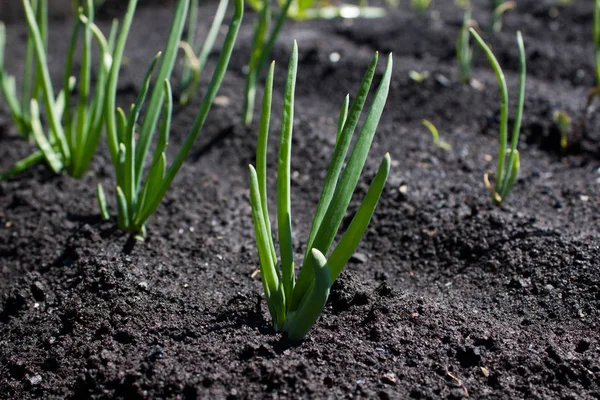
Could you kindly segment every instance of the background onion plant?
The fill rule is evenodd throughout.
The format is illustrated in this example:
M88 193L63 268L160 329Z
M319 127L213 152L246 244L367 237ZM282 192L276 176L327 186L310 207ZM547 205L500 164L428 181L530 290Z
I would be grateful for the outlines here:
M599 88L600 86L600 0L594 0L594 7L593 30L594 52L596 79L596 83Z
M462 83L471 83L471 71L473 56L474 52L470 42L470 34L469 29L476 25L474 21L471 18L472 10L469 2L465 7L463 17L463 22L456 43L456 53L459 69L459 77Z
M0 21L0 89L5 101L8 105L11 116L15 125L22 137L27 138L31 133L31 117L30 108L32 99L39 99L42 91L42 84L40 72L37 66L39 62L34 53L34 39L33 35L29 34L27 39L26 48L26 55L22 79L21 96L20 100L17 93L16 80L13 76L9 75L4 64L6 40L6 32L5 25ZM36 24L40 32L41 43L43 48L47 49L47 37L48 9L47 0L32 0L31 7L35 15Z
M260 7L259 16L254 25L252 45L245 81L243 113L243 122L247 126L252 123L254 111L257 85L260 79L278 36L287 18L288 12L292 4L292 0L286 0L280 5L280 9L274 25L271 28L272 18L272 0L256 1L251 0L250 4L256 8Z
M350 108L348 96L341 110L335 148L312 224L304 257L297 280L294 271L294 252L292 241L290 166L298 51L295 42L288 69L280 137L277 177L277 227L280 253L278 258L272 233L267 200L267 143L270 123L274 68L272 63L267 79L262 107L256 157L256 168L249 166L251 204L263 286L275 329L286 332L291 340L300 340L305 337L320 315L326 303L331 286L341 272L356 248L365 232L386 182L390 166L390 156L386 154L370 187L351 223L335 247L332 246L361 174L388 95L392 70L392 58L390 54L383 77L350 156L346 156L371 86L378 59L376 54L368 69L355 100Z
M79 7L79 17L75 23L71 37L65 65L62 89L56 97L51 79L47 60L46 37L47 4L45 0L39 0L36 10L29 0L22 0L29 34L22 99L19 105L14 80L2 71L1 76L4 95L16 124L23 135L30 132L38 148L35 153L16 164L12 169L0 175L0 179L19 173L37 162L45 160L49 167L57 174L63 171L76 178L81 177L88 168L94 155L102 133L105 89L105 84L112 61L110 54L114 36L107 40L99 29L93 24L94 8L91 0L87 0L85 7ZM82 37L81 70L77 84L78 90L76 102L72 110L69 99L76 80L71 74L75 60L75 51L80 37ZM91 85L93 60L92 55L92 40L94 36L98 43L99 54L97 62L98 71L94 90ZM47 122L47 127L42 124L42 108ZM33 68L33 77L28 76ZM25 101L29 101L29 107L25 106ZM31 45L32 54L28 53Z
M118 79L126 41L138 0L130 0L123 27L119 35L113 55L114 60L110 73L106 98L106 115L107 139L116 177L117 220L119 228L144 237L146 220L155 212L187 156L205 121L225 75L243 16L243 0L234 0L234 11L217 64L208 88L189 133L171 165L168 165L166 151L168 143L173 103L173 97L169 81L176 57L189 6L189 0L179 0L168 41L163 54L156 57L148 70L141 90L136 101L127 113L119 108L115 113ZM98 200L102 215L106 219L110 218L103 186L98 185ZM146 172L145 165L149 158L149 150L160 119L159 135L149 167ZM143 120L138 130L138 119L148 94L150 98ZM154 89L149 90L153 71L161 59Z
M225 16L229 2L229 0L220 0L213 20L204 42L196 43L196 34L199 9L199 0L191 0L188 19L187 34L187 40L180 43L185 53L186 57L181 79L179 100L182 105L186 105L196 94L202 73L217 38Z
M490 25L490 30L495 33L499 33L502 29L502 18L505 12L514 9L517 5L516 1L491 0L492 13L492 17Z
M511 140L510 149L508 146L508 113L509 101L507 85L502 69L492 51L484 41L472 27L470 31L479 45L486 55L496 75L500 89L501 94L500 137L500 146L498 154L495 188L492 189L486 175L486 184L492 193L494 203L499 204L505 201L517 180L520 169L520 156L517 149L523 113L525 92L526 70L526 59L523 38L521 32L517 32L517 43L519 51L519 59L520 63L519 76L519 89L516 113ZM505 159L508 155L508 161Z

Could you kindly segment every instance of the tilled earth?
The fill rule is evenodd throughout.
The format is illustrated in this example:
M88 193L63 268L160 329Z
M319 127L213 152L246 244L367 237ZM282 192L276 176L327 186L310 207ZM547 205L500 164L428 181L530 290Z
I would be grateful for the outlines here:
M297 255L300 259L335 140L336 115L346 93L354 93L374 51L394 52L394 79L385 112L351 210L355 210L386 151L394 161L388 185L362 244L333 289L327 308L305 342L296 345L272 330L259 277L252 277L257 265L247 187L247 164L253 163L257 126L241 126L243 71L249 52L254 13L248 12L220 97L198 142L158 211L149 221L147 241L137 242L100 219L94 196L97 181L109 189L114 182L107 149L102 146L89 174L81 180L54 176L42 164L0 185L0 399L151 398L436 398L600 399L600 189L600 111L585 108L586 96L594 85L591 1L558 8L554 1L525 0L506 15L502 32L488 38L506 72L513 100L516 92L518 60L514 32L522 29L527 48L528 80L521 144L522 172L512 194L503 207L492 206L482 175L494 167L498 144L499 95L493 71L479 52L473 73L479 85L459 84L453 45L463 17L450 1L439 1L426 16L416 16L405 3L381 20L288 22L272 54L277 61L275 110L281 110L285 68L293 39L299 40L300 58L293 151L293 217ZM137 11L119 91L123 105L134 100L146 66L164 44L173 10L169 2L153 2ZM31 145L19 139L4 106L0 114L0 167L2 171L33 150ZM13 73L21 70L24 53L25 27L16 22L8 25L7 67ZM51 65L58 82L70 24L58 21L50 26ZM200 105L197 98L189 108L176 108L170 150L172 160ZM567 151L560 148L560 134L551 117L556 110L566 110L574 120ZM451 150L437 149L420 120L434 121ZM473 17L484 27L488 23L487 1L476 1ZM201 7L203 36L216 5ZM99 25L106 30L119 8L108 7ZM422 84L409 79L409 70L431 73ZM270 145L270 164L275 168L276 131Z

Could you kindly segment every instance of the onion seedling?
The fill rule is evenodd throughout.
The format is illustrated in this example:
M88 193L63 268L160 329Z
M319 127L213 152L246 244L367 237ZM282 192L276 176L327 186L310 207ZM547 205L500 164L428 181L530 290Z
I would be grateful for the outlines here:
M411 0L411 8L420 14L424 14L427 11L431 4L431 0Z
M571 119L569 115L564 111L558 110L553 113L553 121L559 129L561 137L560 141L561 149L566 150L568 146L568 135L571 128Z
M495 187L493 190L489 187L492 192L494 203L499 204L506 200L518 177L520 168L520 156L517 149L522 119L525 93L526 69L526 61L524 44L521 32L517 32L517 43L519 51L519 59L520 63L519 76L519 90L516 114L513 129L510 148L507 148L508 136L508 110L509 104L508 91L505 76L496 58L491 50L473 28L469 30L486 55L494 71L500 87L501 97L500 134L500 145L497 164L497 173ZM506 162L506 157L508 153L508 162Z
M422 123L430 132L432 136L434 143L435 146L441 148L445 150L451 150L452 148L450 144L446 142L441 140L440 137L439 132L437 128L434 124L427 120L423 120Z
M410 70L408 73L410 79L419 84L423 83L424 81L428 79L431 75L429 71L423 71L421 72L413 70Z
M120 108L115 112L118 79L126 41L136 6L138 0L130 0L123 29L120 33L113 55L114 62L111 68L106 97L106 120L108 145L116 175L117 221L119 228L144 237L146 221L155 212L176 176L204 124L221 84L228 66L243 16L243 0L234 0L234 11L217 64L208 88L189 133L171 165L167 165L166 149L168 144L173 102L169 79L173 67L188 9L189 0L179 0L158 76L137 139L136 128L141 109L145 102L153 72L161 55L157 56L148 70L140 93L127 114ZM162 117L158 138L150 166L144 181L143 176L144 166L162 108ZM98 185L98 201L103 218L110 219L103 187Z
M102 33L94 24L94 8L91 0L87 0L86 8L79 8L79 18L74 27L65 64L63 83L61 92L55 97L48 66L44 34L45 27L40 25L36 13L29 0L22 0L36 62L36 79L32 85L34 93L39 91L45 110L45 115L48 122L47 133L42 125L40 105L36 95L32 96L29 111L29 123L23 118L23 127L28 124L38 149L35 153L15 165L12 169L1 175L0 180L18 173L44 159L55 174L65 171L73 177L80 178L88 168L95 153L102 131L105 88L105 84L112 61L110 54L112 40L107 40ZM81 28L83 31L83 41L80 78L78 84L78 98L74 110L71 110L68 99L76 80L71 75L73 67L75 51ZM92 37L98 42L100 55L95 90L91 89L92 69ZM15 102L14 83L9 83L9 103ZM45 7L42 2L37 7ZM22 107L23 115L27 112Z
M213 48L228 7L229 0L220 0L216 13L204 43L198 48L195 38L198 15L199 4L199 0L191 0L190 9L188 19L187 36L187 40L181 44L186 56L180 86L180 95L179 100L182 105L186 105L197 92L201 74L206 64L209 55Z
M492 32L497 33L502 30L502 17L505 12L512 9L516 8L517 4L516 1L492 0L492 19L490 27Z
M390 156L386 154L366 195L348 228L331 252L332 245L356 187L363 168L388 95L392 70L392 58L391 53L383 77L365 121L345 166L346 156L371 86L378 59L376 54L364 78L358 94L351 107L347 96L341 111L333 156L328 169L320 199L313 220L303 261L297 280L294 271L294 250L292 244L290 165L298 50L295 42L288 69L281 128L277 178L277 221L280 255L278 259L272 234L267 201L267 143L270 123L274 68L274 63L270 66L263 99L256 156L256 168L249 166L251 204L263 286L275 330L287 332L289 340L300 340L304 338L319 317L326 303L330 289L355 250L366 230L386 182L390 166Z
M469 29L475 25L471 18L471 8L469 4L464 10L463 21L456 44L456 52L459 69L459 76L462 83L471 83L471 69L473 57L473 49L470 43L470 36Z

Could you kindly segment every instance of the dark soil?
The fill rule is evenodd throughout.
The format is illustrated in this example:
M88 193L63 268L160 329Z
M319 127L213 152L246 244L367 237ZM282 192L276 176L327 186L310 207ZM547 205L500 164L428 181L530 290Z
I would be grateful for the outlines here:
M248 55L254 14L249 11L221 95L191 156L148 227L148 239L141 243L116 230L112 222L101 222L93 193L98 180L110 189L112 172L106 147L101 149L89 174L79 181L53 175L42 165L0 185L0 399L166 398L378 398L600 399L600 113L585 110L585 97L594 84L591 1L555 9L555 1L520 0L518 11L507 12L502 33L488 38L505 70L514 97L518 61L514 33L521 28L526 41L529 70L521 146L522 174L505 206L493 207L482 180L497 153L499 96L493 72L480 53L473 74L484 86L483 91L458 83L453 47L462 17L451 1L436 1L427 16L416 16L405 3L381 20L288 23L272 54L278 63L275 104L280 110L284 75L293 37L298 40L301 54L293 148L293 208L296 248L300 259L335 138L336 115L346 92L354 93L374 51L395 52L393 88L357 196L363 195L381 157L388 150L395 159L388 185L361 247L333 288L328 306L306 341L295 345L272 330L259 278L251 278L257 264L247 187L247 164L253 162L257 125L246 129L240 124L244 65ZM173 7L165 4L139 8L127 51L128 62L120 86L124 105L134 98L144 70L165 40ZM18 138L4 107L0 115L0 167L3 171L33 149ZM24 26L8 25L8 69L18 72L23 58ZM176 110L170 151L175 154L198 107L198 99L188 108ZM51 24L52 66L59 80L68 23ZM556 109L566 110L575 121L568 151L561 150L552 115ZM435 123L452 150L436 149L421 122L424 117ZM487 1L478 1L473 16L484 26L488 19ZM431 77L419 85L407 76L410 70L431 72ZM207 5L201 12L205 28L215 5ZM276 134L272 134L271 163L275 165ZM107 28L114 9L107 9L102 27ZM342 57L336 64L329 59L335 51Z

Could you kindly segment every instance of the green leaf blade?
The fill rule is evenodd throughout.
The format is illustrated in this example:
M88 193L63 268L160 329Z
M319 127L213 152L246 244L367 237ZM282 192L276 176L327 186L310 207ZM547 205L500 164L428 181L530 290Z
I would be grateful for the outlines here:
M278 233L280 245L281 259L281 264L284 290L287 296L291 296L294 285L293 252L291 214L291 149L294 115L294 101L296 82L298 63L298 50L297 43L294 42L292 54L290 59L284 99L278 163L277 186L277 211Z
M306 297L296 313L292 317L287 327L288 333L288 338L293 341L299 341L305 338L308 333L320 316L326 304L329 294L332 282L330 278L331 275L329 265L323 254L317 249L312 249L311 254L313 270L315 281L310 293Z
M391 161L389 154L386 154L380 165L377 173L371 184L369 189L359 208L346 231L333 251L328 260L331 274L331 280L333 284L356 249L362 238L370 222L381 195L385 187L390 168Z
M138 180L136 184L138 187L140 181L144 166L146 162L146 156L150 146L157 124L161 111L164 98L164 92L161 86L165 79L170 79L174 67L178 52L180 40L185 26L190 0L179 0L177 5L168 40L164 50L161 65L158 72L157 81L162 84L153 90L146 110L144 120L140 129L139 139L136 153L135 174Z
M251 165L249 167L250 195L256 242L258 250L260 263L261 275L269 308L276 328L282 326L286 319L286 310L284 290L272 258L271 247L274 247L271 237L264 222L265 218L263 214L262 203L256 170Z
M393 66L392 54L390 53L384 74L352 152L333 195L311 246L326 254L329 250L341 223L361 174L376 130L388 96ZM305 263L302 267L299 275L294 293L292 309L298 305L308 290L313 280L312 271L306 267L306 257Z

